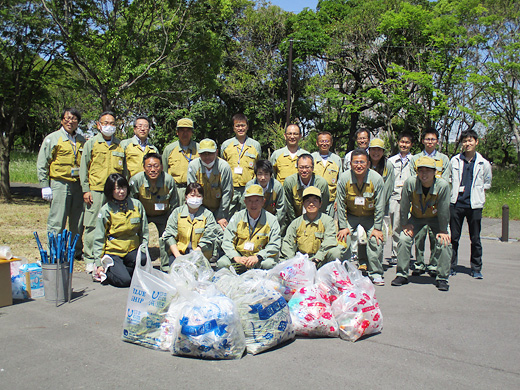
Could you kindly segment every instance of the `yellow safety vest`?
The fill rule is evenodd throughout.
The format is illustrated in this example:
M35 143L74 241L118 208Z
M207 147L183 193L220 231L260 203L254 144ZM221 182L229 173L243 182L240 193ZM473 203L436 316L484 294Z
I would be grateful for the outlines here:
M90 190L103 191L105 183L109 175L113 173L122 173L124 168L124 151L119 143L112 142L110 146L104 141L102 142L95 142L92 148L90 165L88 168L88 175Z
M133 209L130 209L125 213L121 211L115 213L111 212L106 228L106 236L104 249L104 253L116 255L122 257L139 247L140 243L139 233L141 226L141 219L142 217L136 204Z
M77 140L75 146L68 140L60 136L57 143L52 151L52 158L49 167L49 178L56 180L61 180L69 182L75 182L79 180L79 169L84 143ZM72 177L71 172L72 167L76 169L76 175Z
M237 224L236 235L233 242L236 251L238 252L243 256L254 256L268 244L271 227L267 224L263 225L258 221L254 231L249 229L249 222L242 220ZM255 247L251 250L246 250L244 245L248 242L252 242Z

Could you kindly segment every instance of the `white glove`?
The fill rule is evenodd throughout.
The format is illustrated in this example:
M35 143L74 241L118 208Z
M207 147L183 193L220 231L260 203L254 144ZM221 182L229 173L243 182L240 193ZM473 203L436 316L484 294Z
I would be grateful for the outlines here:
M52 193L52 189L49 187L45 187L43 188L42 189L42 199L49 201L52 201L53 198Z

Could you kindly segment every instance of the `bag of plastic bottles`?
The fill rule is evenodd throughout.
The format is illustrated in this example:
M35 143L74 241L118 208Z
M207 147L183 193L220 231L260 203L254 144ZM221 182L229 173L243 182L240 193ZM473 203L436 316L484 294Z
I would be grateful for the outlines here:
M339 326L339 337L345 340L354 342L363 336L379 332L383 329L383 317L376 298L357 288L344 292L332 305L332 312L336 319Z
M326 288L322 285L315 284L315 285L304 287L297 291L288 303L293 325L297 335L311 337L338 337L338 324L332 313L330 302L330 296Z
M364 276L354 264L348 261L344 261L343 264L346 265L348 271L348 275L352 284L357 288L366 293L370 296L375 296L375 287L369 277Z
M177 257L170 267L170 273L180 278L179 281L183 280L188 285L192 285L194 281L198 282L211 281L213 277L214 272L209 262L202 253L201 251L193 251L188 254Z
M339 260L335 260L324 265L319 269L317 270L316 279L316 285L322 284L327 289L330 297L330 304L335 300L345 291L351 290L353 288L353 284L350 279L347 269Z
M307 254L302 254L298 252L294 258L284 261L278 264L272 269L268 271L267 276L280 284L280 292L288 302L294 293L301 288L307 286L314 284L314 280L316 275L316 267L314 263L310 261Z
M231 299L222 294L214 287L205 289L202 293L191 291L181 292L182 299L178 304L178 310L175 315L176 319L173 330L173 337L172 354L177 355L211 359L240 359L243 355L246 347L244 334L236 305Z

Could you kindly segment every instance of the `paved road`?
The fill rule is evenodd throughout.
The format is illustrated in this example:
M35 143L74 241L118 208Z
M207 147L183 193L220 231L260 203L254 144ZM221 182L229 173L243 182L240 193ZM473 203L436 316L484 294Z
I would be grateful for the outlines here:
M41 299L0 308L0 388L75 389L117 388L132 389L160 388L195 389L329 389L333 388L416 389L520 389L520 343L519 339L520 303L520 243L502 243L496 240L484 240L484 280L476 280L461 272L450 279L451 290L445 294L436 290L429 277L412 277L409 286L391 287L389 282L395 275L395 269L386 270L387 285L376 288L384 318L383 333L352 343L336 339L299 339L281 348L255 356L249 355L237 361L206 361L175 357L167 353L150 350L120 340L128 290L93 284L85 274L74 275L75 298L72 303L57 307ZM462 238L460 263L464 272L469 272L469 240Z

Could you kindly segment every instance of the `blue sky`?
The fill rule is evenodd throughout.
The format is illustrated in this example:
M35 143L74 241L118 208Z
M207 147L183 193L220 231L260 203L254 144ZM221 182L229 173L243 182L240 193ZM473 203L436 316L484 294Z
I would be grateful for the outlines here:
M318 0L270 0L271 4L277 5L286 11L291 11L295 13L299 13L304 8L309 8L315 10Z

